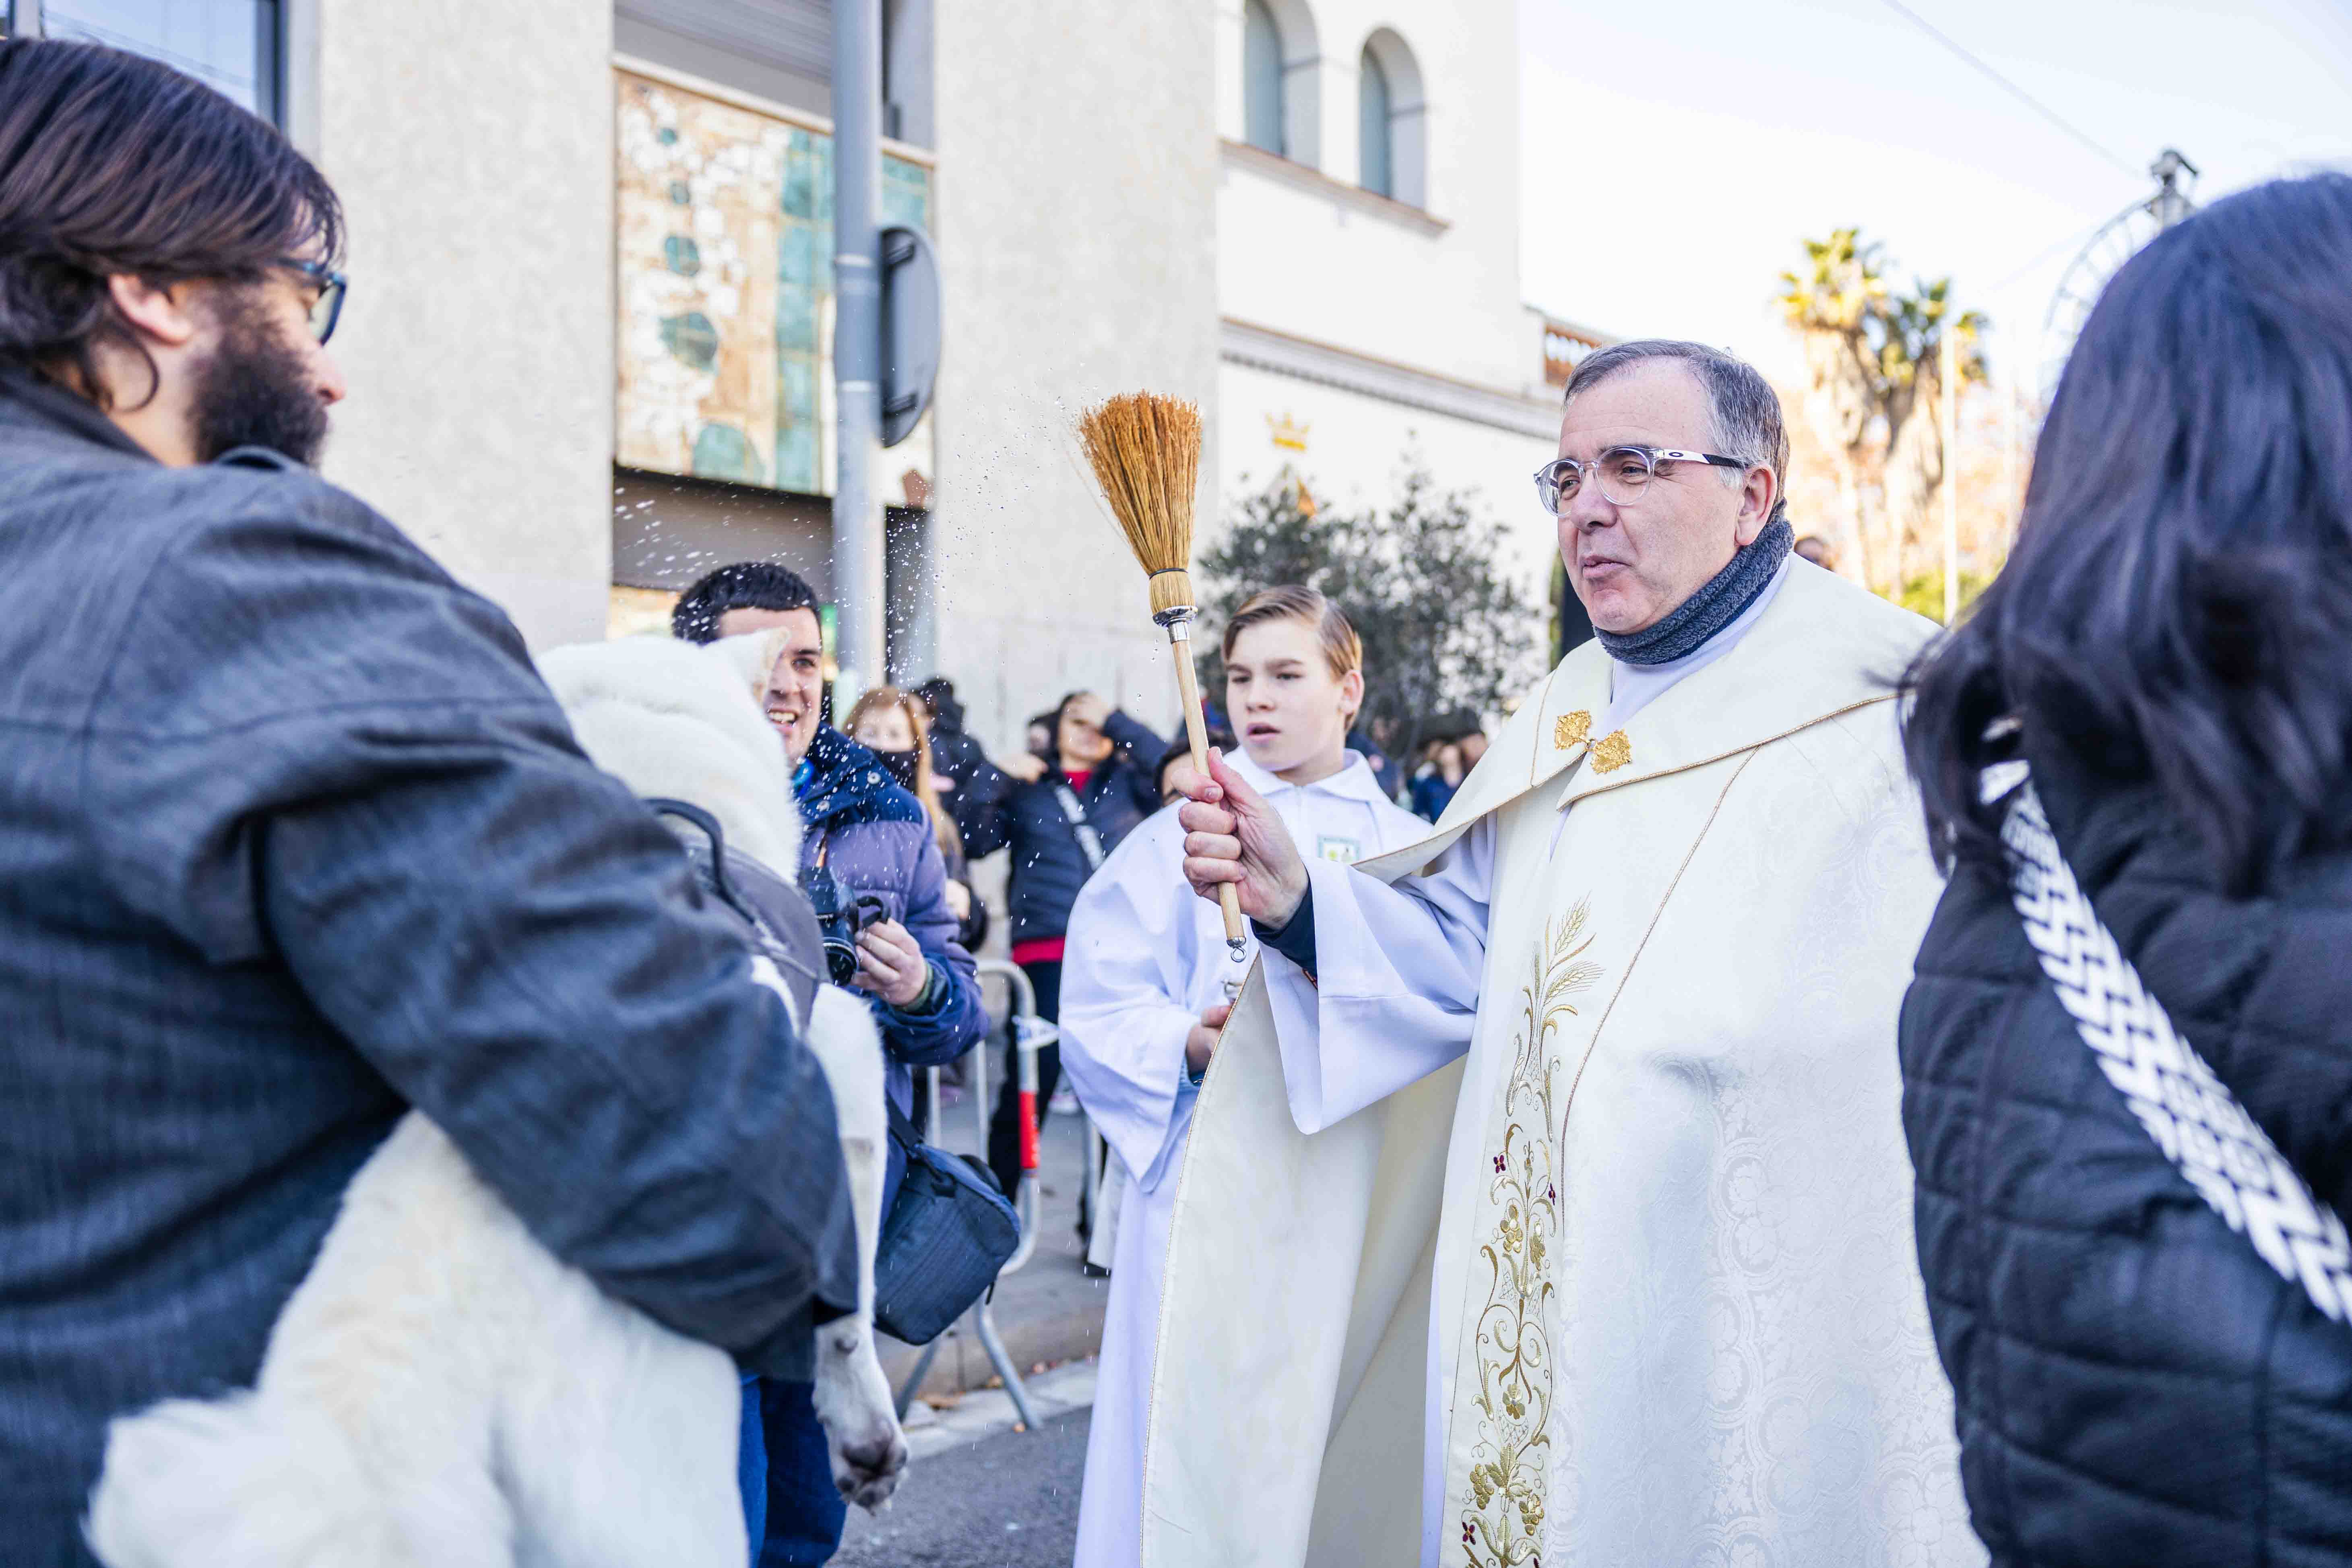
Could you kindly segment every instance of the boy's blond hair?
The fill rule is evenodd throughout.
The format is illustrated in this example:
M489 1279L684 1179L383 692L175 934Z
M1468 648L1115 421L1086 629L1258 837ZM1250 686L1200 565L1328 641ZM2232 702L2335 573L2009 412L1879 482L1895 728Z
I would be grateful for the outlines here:
M1318 591L1294 584L1265 589L1252 595L1229 617L1222 635L1221 652L1230 661L1239 635L1250 626L1277 620L1296 620L1315 629L1334 679L1362 668L1361 639L1342 612Z

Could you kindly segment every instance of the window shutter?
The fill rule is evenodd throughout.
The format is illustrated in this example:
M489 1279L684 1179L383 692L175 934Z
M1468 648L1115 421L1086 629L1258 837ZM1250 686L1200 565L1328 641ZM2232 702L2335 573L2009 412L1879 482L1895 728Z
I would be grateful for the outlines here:
M1286 155L1283 47L1280 35L1263 0L1246 0L1244 14L1244 74L1245 138L1249 143L1271 153Z
M1360 186L1381 196L1395 196L1391 152L1391 100L1388 76L1369 47L1360 55L1359 79L1360 114Z

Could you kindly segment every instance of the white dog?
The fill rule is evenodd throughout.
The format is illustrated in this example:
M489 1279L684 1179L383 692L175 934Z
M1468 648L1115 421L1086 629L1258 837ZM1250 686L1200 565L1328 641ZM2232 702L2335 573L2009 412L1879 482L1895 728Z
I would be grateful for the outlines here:
M113 1423L87 1531L108 1568L740 1568L750 1556L735 1473L740 1393L730 1357L658 1324L545 1252L429 1120L412 1112L358 1173L315 1264L275 1325L256 1389L209 1401L174 1400ZM795 880L801 832L781 743L757 700L778 641L772 633L700 647L648 638L555 650L541 662L586 752L640 795L688 800L718 818L730 844ZM822 985L802 1026L831 1084L853 1195L860 1257L859 1310L817 1330L816 1411L827 1431L836 1482L854 1501L878 1510L893 1490L908 1456L873 1342L871 1315L887 1138L882 1048L866 1006L846 992ZM754 965L783 994L773 964Z

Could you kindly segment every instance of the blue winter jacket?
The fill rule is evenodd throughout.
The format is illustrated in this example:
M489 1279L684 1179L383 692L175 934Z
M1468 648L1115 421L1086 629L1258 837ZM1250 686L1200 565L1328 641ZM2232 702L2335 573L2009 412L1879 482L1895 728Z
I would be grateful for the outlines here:
M952 1062L982 1038L989 1025L973 958L955 941L959 922L945 900L945 864L921 802L896 783L874 753L829 726L820 728L794 776L795 792L806 826L801 857L803 884L823 853L828 868L849 894L869 894L881 901L886 917L904 925L926 954L933 970L930 990L907 1011L871 1000L887 1053L889 1090L902 1110L911 1112L912 1068Z
M90 1564L78 1529L110 1417L159 1400L249 1385L278 1312L312 1262L350 1178L411 1105L425 1110L542 1243L614 1295L775 1376L807 1376L810 1312L855 1305L855 1235L829 1088L776 996L752 982L740 927L698 890L676 840L617 783L588 764L508 620L359 501L271 455L199 468L164 468L70 394L0 371L0 1559L16 1568Z

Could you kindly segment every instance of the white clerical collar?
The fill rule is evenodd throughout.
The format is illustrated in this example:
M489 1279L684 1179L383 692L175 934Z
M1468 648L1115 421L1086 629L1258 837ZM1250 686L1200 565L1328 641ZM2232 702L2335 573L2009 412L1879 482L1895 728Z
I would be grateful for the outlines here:
M1339 796L1370 801L1387 799L1367 761L1352 749L1345 752L1341 770L1307 786L1292 785L1262 767L1238 747L1225 758L1261 796L1270 796L1278 792L1297 788L1326 792Z
M1611 700L1608 710L1593 724L1593 734L1606 734L1622 727L1632 717L1677 682L1726 655L1753 628L1785 582L1793 555L1784 561L1757 597L1742 613L1700 647L1679 659L1651 665L1634 665L1610 659Z

